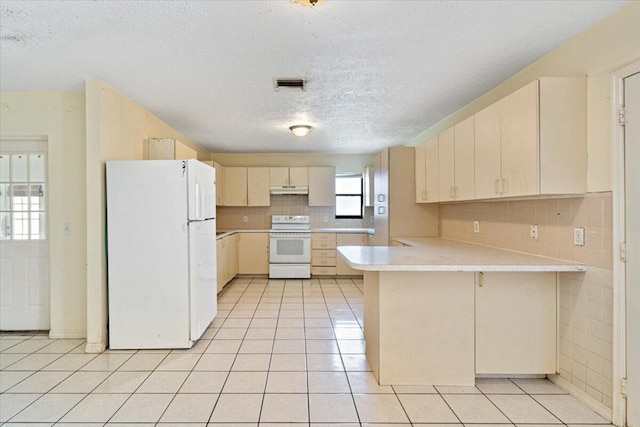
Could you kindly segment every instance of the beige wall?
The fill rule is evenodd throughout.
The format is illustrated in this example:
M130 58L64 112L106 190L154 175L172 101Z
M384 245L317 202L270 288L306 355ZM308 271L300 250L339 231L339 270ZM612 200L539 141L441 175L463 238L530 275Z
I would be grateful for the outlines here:
M314 153L212 153L209 159L219 163L223 166L245 166L249 167L270 166L335 166L338 173L355 172L362 172L366 166L373 166L375 154L336 154Z
M86 333L86 211L85 160L85 95L80 92L4 92L0 94L0 130L2 138L19 137L46 137L48 150L49 217L48 222L49 229L51 305L51 336L57 338L85 337ZM63 231L63 223L71 224L71 234L65 235Z
M588 192L611 191L611 147L610 143L611 127L610 101L611 85L610 72L640 58L640 24L640 2L634 2L584 33L535 62L499 85L412 140L408 145L417 145L502 98L520 87L541 76L561 76L588 75L588 131L587 135L588 147Z
M105 162L111 160L142 160L144 152L144 141L149 138L175 138L197 150L199 158L206 160L209 154L201 147L163 122L152 114L101 81L91 80L86 82L86 104L87 108L86 123L86 133L87 147L86 154L87 210L87 301L87 351L92 352L102 351L105 347L107 339L107 270L105 237L106 233L105 172Z

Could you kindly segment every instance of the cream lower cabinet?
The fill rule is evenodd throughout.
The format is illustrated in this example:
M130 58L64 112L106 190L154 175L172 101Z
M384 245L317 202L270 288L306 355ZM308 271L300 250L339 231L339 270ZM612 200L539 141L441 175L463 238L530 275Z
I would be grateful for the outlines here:
M367 235L363 233L336 233L336 242L337 246L367 246ZM338 255L336 258L336 275L363 276L363 271L352 269L342 257Z
M269 270L269 233L238 233L238 274L268 274Z
M219 293L227 283L234 279L238 272L238 234L233 234L216 240L217 277L217 292Z
M487 198L586 193L587 154L586 145L586 77L544 77L530 83L483 110L475 114L475 199Z
M319 275L336 276L336 255L337 257L336 248L336 233L311 233L311 247L312 251L311 264L311 275Z
M227 252L224 237L216 240L216 257L217 279L217 293L221 292L223 288L226 284L227 272L227 266L228 262L227 257L228 253Z
M556 272L486 272L476 274L475 308L476 318L476 374L545 374L556 373Z
M227 283L235 278L238 273L238 234L234 234L225 237L226 242L227 260Z

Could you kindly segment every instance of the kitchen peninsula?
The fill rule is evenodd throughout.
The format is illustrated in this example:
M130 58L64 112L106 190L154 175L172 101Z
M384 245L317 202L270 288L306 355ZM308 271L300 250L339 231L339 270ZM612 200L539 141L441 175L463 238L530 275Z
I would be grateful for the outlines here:
M586 265L439 238L408 238L392 239L405 246L381 246L373 247L345 246L337 248L351 268L364 271L364 329L367 358L380 385L474 385L476 375L540 375L557 373L557 305L556 276L558 272L585 272Z

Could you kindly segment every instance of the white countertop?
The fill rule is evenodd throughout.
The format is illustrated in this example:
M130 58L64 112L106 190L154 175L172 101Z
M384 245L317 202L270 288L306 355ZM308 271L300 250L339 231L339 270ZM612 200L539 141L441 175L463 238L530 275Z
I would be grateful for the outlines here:
M344 233L364 233L373 234L375 229L369 228L312 228L311 232ZM271 229L236 229L232 230L226 229L219 229L218 232L222 233L215 235L217 239L225 237L235 233L268 233Z
M315 232L338 233L362 233L373 234L375 229L371 228L312 228L310 232Z
M478 245L439 238L411 237L393 238L392 239L411 246L399 247L375 246L344 246L338 247L338 251L353 269L368 271L479 271L530 272L534 271L545 272L586 272L586 266L582 264Z

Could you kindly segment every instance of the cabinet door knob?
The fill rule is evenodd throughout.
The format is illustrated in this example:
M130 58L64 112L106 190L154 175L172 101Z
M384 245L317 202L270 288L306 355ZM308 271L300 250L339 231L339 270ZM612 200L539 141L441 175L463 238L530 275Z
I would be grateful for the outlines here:
M385 200L385 196L383 194L379 194L378 197L378 201L380 202L384 202Z
M381 215L385 213L385 207L383 206L379 206L378 209L378 214L382 214Z

